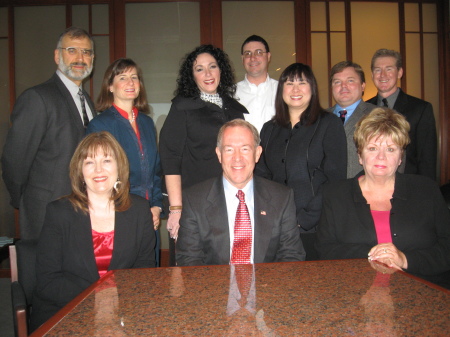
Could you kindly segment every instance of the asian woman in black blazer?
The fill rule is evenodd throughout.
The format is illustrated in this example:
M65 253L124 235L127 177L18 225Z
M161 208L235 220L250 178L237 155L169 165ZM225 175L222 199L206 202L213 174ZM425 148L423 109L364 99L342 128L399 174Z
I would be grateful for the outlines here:
M129 167L126 155L114 137L107 132L89 134L77 147L70 164L70 175L73 192L68 196L52 202L47 207L45 222L40 237L37 250L36 272L37 282L32 303L31 330L36 329L69 302L110 270L115 269L155 267L155 237L150 210L146 199L129 194Z
M300 234L306 253L306 260L314 260L318 258L314 248L314 243L316 232L316 227L319 220L322 206L322 193L323 185L328 182L346 178L347 156L345 131L341 119L326 111L320 106L317 82L311 68L307 64L295 63L286 68L280 76L275 101L276 114L272 120L264 124L261 133L261 145L263 149L262 155L256 167L255 174L288 186L293 189L296 207L297 223L300 228Z

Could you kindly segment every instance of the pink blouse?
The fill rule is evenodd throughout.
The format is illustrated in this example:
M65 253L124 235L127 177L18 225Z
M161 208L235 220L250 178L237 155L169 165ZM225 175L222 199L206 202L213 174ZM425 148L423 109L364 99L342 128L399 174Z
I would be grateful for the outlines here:
M93 244L96 263L99 272L100 278L107 273L111 260L112 256L114 240L114 230L109 232L101 233L96 231L92 229Z
M379 211L371 210L371 212L374 222L377 236L378 244L383 243L391 243L392 239L390 227L390 211Z

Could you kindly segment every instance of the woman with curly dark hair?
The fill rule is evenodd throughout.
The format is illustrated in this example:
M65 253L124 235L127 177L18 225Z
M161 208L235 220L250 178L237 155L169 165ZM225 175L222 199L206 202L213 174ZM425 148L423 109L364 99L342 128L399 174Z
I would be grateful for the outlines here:
M314 260L318 259L314 246L316 227L320 217L322 205L322 188L325 183L346 178L347 156L345 132L342 123L339 118L326 111L320 106L317 82L311 68L307 64L295 63L286 68L280 76L275 101L276 114L271 121L265 123L261 131L261 144L264 150L255 170L256 174L293 188L296 207L297 222L300 227L300 234L306 253L306 260Z
M171 237L176 239L178 231L182 208L182 190L190 186L221 174L222 170L215 152L218 131L222 125L231 120L244 117L247 112L246 108L232 98L235 91L234 75L227 54L220 49L210 45L201 45L185 56L180 69L175 93L176 97L172 101L172 106L160 134L160 154L170 206L167 227Z

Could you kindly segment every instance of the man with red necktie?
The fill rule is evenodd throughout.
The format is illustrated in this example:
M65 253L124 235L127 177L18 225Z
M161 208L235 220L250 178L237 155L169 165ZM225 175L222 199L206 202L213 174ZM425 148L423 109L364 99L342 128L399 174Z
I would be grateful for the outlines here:
M296 219L294 197L292 190L280 184L253 175L254 167L262 152L258 131L249 123L239 118L225 124L219 131L216 152L223 169L223 175L206 181L191 187L183 192L183 206L178 239L176 246L176 257L178 266L262 263L272 262L301 261L305 260L305 253L300 237Z

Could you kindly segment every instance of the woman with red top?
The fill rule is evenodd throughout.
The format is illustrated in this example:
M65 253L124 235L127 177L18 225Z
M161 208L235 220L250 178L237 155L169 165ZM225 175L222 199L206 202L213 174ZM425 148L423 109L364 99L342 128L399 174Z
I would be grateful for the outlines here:
M354 138L361 164L365 171L354 178L329 184L324 191L322 215L319 223L316 246L321 259L369 258L370 261L377 261L386 267L405 271L445 287L450 287L450 213L436 183L424 176L397 173L404 151L410 140L408 134L410 127L404 116L390 109L384 108L376 108L357 123Z
M161 173L160 159L157 151L155 126L151 117L146 115L149 111L149 106L147 100L142 71L132 59L121 58L113 62L106 70L96 106L97 111L103 111L90 122L87 128L87 134L94 132L107 131L113 135L124 149L130 165L130 193L138 195L147 199L153 218L154 230L158 231L162 206ZM157 240L156 253L157 266L159 259L159 236L156 231Z
M127 158L123 150L113 136L106 131L89 135L77 147L70 163L70 174L72 193L68 196L52 202L47 207L46 216L37 249L36 272L37 281L33 299L33 309L31 317L31 330L36 329L70 301L102 276L109 270L132 268L155 267L155 234L152 227L152 219L147 200L129 193L129 167Z

